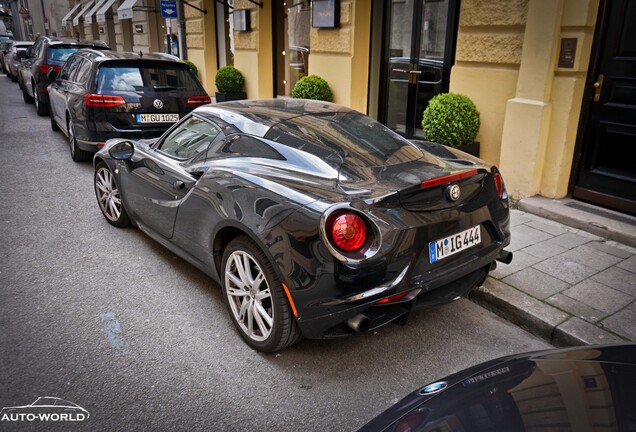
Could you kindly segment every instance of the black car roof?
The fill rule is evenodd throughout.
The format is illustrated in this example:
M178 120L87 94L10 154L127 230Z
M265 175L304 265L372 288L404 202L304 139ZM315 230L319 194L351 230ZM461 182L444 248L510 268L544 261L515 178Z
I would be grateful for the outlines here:
M264 136L271 127L283 121L296 117L309 114L334 113L344 113L354 111L350 108L327 102L321 101L287 98L243 100L203 106L196 109L196 113L203 116L218 117L229 123L233 124L243 131L258 136Z
M177 57L162 53L143 53L140 57L139 53L127 52L119 52L108 50L92 50L89 48L78 51L75 55L89 55L93 61L101 62L110 61L124 61L128 60L133 61L161 61L175 63L181 63Z

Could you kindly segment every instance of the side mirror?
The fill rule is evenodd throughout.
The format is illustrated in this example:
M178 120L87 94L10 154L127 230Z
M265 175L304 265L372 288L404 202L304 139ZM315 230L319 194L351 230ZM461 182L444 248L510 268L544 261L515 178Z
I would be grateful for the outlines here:
M58 74L52 67L50 68L49 68L46 75L49 82L54 82L56 79Z
M131 141L122 141L112 146L109 150L109 154L113 159L118 160L130 160L134 153L134 147Z

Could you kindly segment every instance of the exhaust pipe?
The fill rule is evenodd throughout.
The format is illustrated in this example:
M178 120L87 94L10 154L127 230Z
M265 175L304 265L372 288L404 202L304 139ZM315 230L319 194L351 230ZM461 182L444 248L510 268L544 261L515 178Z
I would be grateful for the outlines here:
M496 260L505 264L510 264L513 258L513 253L509 251L503 250L502 250Z
M350 328L359 333L363 333L368 331L370 327L370 319L363 314L359 314L351 318L346 321L347 324Z

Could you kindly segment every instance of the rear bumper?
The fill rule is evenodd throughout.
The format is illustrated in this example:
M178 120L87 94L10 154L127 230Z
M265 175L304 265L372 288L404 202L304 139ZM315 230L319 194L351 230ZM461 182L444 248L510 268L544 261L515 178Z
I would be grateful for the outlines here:
M391 283L373 287L354 296L323 303L325 310L337 309L337 312L329 313L307 320L300 318L298 322L304 336L311 339L331 338L351 335L357 333L346 322L362 313L369 321L368 331L393 322L405 322L412 310L423 309L450 302L464 296L484 281L492 264L504 248L503 244L493 245L490 251L443 272L433 275L425 279L410 280L406 277L398 278ZM410 293L403 299L379 305L376 303L381 299L404 292Z

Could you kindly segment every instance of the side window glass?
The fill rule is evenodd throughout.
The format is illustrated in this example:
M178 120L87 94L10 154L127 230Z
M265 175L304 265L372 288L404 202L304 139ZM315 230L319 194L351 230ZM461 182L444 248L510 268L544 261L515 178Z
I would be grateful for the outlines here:
M77 71L77 75L71 80L78 83L86 84L89 78L90 74L91 66L91 62L87 60L83 59L78 67L76 67Z
M189 159L201 153L206 151L209 146L220 132L219 128L211 123L195 116L191 116L172 131L162 142L158 150L168 156L184 160Z
M82 58L76 57L72 57L65 63L60 73L60 80L71 80L76 70L76 67L81 59Z

